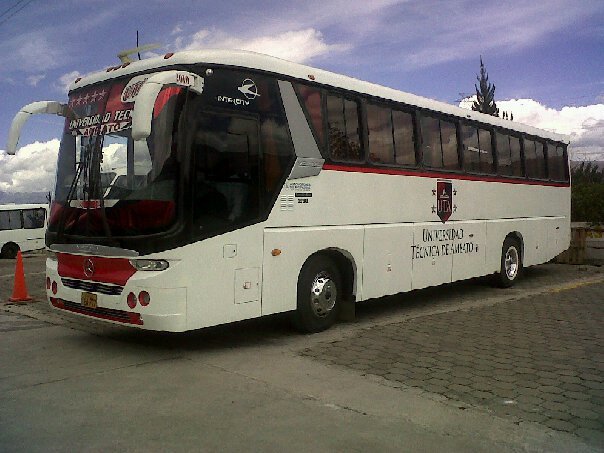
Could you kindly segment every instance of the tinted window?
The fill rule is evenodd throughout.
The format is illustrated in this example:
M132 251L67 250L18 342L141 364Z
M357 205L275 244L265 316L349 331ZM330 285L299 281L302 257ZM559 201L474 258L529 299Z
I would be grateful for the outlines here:
M533 178L544 179L546 176L545 160L543 152L543 144L537 141L531 140L524 140L525 165L526 169L526 173L528 177Z
M520 140L519 138L514 136L510 136L510 149L511 157L512 175L517 176L523 176L522 161L521 155Z
M456 125L453 123L441 120L440 122L443 158L443 166L447 169L456 170L454 169L459 169L459 162L457 140L456 129Z
M17 229L22 229L21 210L10 210L8 211L0 211L0 230Z
M548 143L547 149L549 173L550 179L561 181L568 181L567 163L564 151L564 147L552 143Z
M385 163L390 164L394 163L394 148L392 127L391 114L391 110L373 105L367 105L367 112L368 133L369 149L369 157L372 162L379 163Z
M422 143L423 161L424 165L435 168L459 169L457 146L456 127L454 123L427 116L421 116Z
M421 125L422 143L422 160L425 166L439 168L443 166L441 145L440 138L440 133L439 120L435 118L426 116L422 116L420 121Z
M23 222L24 228L29 229L44 228L46 210L41 208L39 209L29 209L23 210Z
M191 145L195 164L194 209L193 222L197 233L206 235L225 230L235 223L242 224L258 217L259 203L259 174L258 151L259 147L258 132L258 124L257 120L216 114L217 115L202 115L197 118L195 136Z
M323 118L323 114L320 90L304 85L296 85L296 88L309 118L314 132L320 147L324 147Z
M328 133L329 151L330 155L334 160L355 161L362 161L363 159L359 133L358 106L356 102L337 96L327 95L327 111Z
M393 109L392 115L394 134L395 158L397 164L404 165L415 165L416 161L415 156L414 140L412 115L410 113L394 110Z
M463 159L464 169L471 172L480 172L480 153L479 144L478 129L472 126L463 125L461 129L463 152Z
M10 211L0 211L0 230L6 230L10 229L9 214Z
M512 175L512 169L511 162L510 149L509 136L498 132L496 134L497 165L497 170L498 174L505 175Z

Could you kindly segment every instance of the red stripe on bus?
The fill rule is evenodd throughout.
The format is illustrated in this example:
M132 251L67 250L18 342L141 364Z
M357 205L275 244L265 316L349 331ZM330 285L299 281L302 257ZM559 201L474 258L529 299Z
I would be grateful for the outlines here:
M124 286L136 271L127 258L111 258L68 254L64 253L57 253L58 265L58 272L61 277L66 277L75 279L93 281L103 283L109 283ZM91 267L88 259L92 263Z
M487 176L432 172L385 168L338 165L334 164L323 164L323 170L351 172L394 175L442 179L465 180L504 183L514 184L535 185L558 187L568 187L571 185L567 182L532 181L532 180L508 178L493 176Z

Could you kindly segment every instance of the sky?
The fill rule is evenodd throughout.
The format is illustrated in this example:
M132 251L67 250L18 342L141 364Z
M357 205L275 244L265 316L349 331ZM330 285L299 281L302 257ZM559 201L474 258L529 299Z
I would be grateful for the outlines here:
M79 76L107 68L118 63L117 52L136 46L136 30L141 44L161 43L158 53L197 49L222 48L253 50L456 105L473 93L482 56L490 81L496 85L495 98L499 109L514 113L514 121L569 135L573 160L604 160L604 0L322 0L288 1L98 0L0 0L0 192L51 191L63 122L58 116L36 115L25 125L15 157L5 153L8 131L14 114L24 105L37 100L67 100L67 86Z

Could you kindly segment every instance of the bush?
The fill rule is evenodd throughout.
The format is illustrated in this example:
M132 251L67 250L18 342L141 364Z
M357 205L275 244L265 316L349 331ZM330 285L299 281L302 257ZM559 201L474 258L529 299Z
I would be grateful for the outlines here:
M572 185L571 206L571 221L576 222L604 223L604 183L580 183Z

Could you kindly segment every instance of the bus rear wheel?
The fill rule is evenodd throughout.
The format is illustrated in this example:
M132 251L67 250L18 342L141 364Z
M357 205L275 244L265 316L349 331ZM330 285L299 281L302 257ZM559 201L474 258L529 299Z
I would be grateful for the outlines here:
M522 268L521 247L519 241L511 237L507 237L503 244L500 268L500 272L495 275L496 279L496 283L499 287L506 288L511 287L519 277Z
M13 259L16 258L17 254L19 250L19 246L16 244L12 242L8 243L6 243L2 248L0 253L3 258Z
M297 298L297 308L293 316L294 326L300 331L306 333L313 333L325 330L332 326L337 319L340 306L340 300L344 296L341 275L338 268L331 259L322 255L315 255L308 259L302 268L298 279Z

